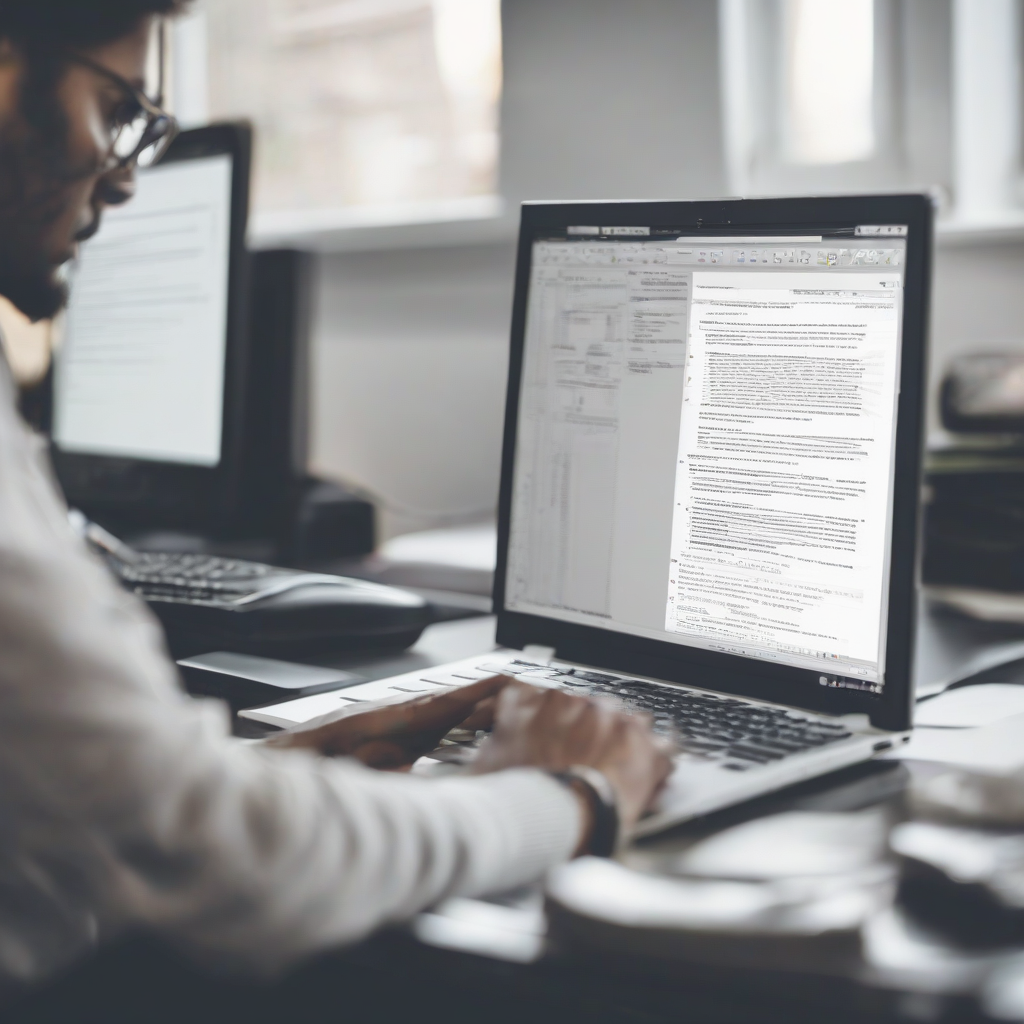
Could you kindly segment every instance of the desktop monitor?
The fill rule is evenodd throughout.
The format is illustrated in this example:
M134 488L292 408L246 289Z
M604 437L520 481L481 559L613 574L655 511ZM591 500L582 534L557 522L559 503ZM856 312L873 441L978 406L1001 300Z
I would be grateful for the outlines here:
M70 503L115 526L209 528L228 515L237 500L242 450L242 386L245 356L244 295L245 238L251 146L250 129L239 125L216 125L181 133L158 166L139 172L137 194L128 205L107 209L100 232L83 246L73 274L64 337L55 361L52 435L55 467Z

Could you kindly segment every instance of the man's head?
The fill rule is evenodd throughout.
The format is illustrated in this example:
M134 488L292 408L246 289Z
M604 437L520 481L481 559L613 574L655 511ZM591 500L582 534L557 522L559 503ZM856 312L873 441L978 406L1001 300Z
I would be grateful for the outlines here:
M118 78L138 89L144 88L147 54L153 18L178 11L183 0L0 0L0 291L33 320L54 316L67 297L57 269L74 255L76 243L95 232L103 207L127 200L133 189L132 166L116 166L110 149L119 124L137 112L130 93L117 82Z

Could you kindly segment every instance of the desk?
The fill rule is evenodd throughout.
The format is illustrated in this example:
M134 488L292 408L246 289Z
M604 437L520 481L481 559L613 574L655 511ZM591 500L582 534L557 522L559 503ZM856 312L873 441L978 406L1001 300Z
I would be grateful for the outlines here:
M512 963L424 945L403 928L386 931L350 950L324 954L272 987L207 978L150 939L127 939L77 968L8 1018L14 1021L256 1021L433 1021L480 1020L485 1023L537 1021L744 1021L789 1022L977 1019L971 1000L876 989L849 979L659 964L619 955L553 946L536 963ZM651 840L629 855L631 860L651 863L716 830L761 815L789 809L844 811L886 802L899 805L911 768L897 763L874 763L855 767L719 813ZM494 619L480 618L431 626L412 650L396 656L340 656L331 663L375 679L485 652L493 643ZM962 661L989 646L1009 642L1008 631L957 620L925 607L922 652L932 666Z
M1024 626L1001 623L989 623L972 620L946 609L922 596L919 601L917 637L914 674L917 693L922 696L967 673L973 676L987 663L998 666L985 672L985 681L1024 682Z
M464 1020L492 1024L533 1024L537 1022L645 1024L732 1022L879 1024L887 1021L969 1019L970 1004L964 1000L939 1002L871 988L849 979L658 964L636 958L554 947L535 963L519 964L423 945L404 928L385 931L351 949L323 954L273 986L208 978L152 939L126 939L83 964L6 1018L12 1024L101 1021L112 1024L244 1021L283 1024L336 1021L454 1024ZM854 809L880 800L897 800L908 773L901 764L865 765L721 813L644 845L644 856L667 852L699 835L749 817L785 809ZM920 1015L934 1010L955 1012L956 1017Z
M571 993L591 993L585 999L592 1007L618 1005L626 1018L638 1014L650 1020L676 1019L681 996L692 1003L693 1019L818 1019L825 1009L835 1019L874 1020L924 1013L968 1012L970 1000L864 986L851 978L776 975L746 971L738 975L722 969L685 967L673 962L657 964L600 950L596 945L582 954L579 945L559 948L556 924L555 943L539 961L527 965L498 962L469 954L473 936L467 936L465 951L430 949L402 932L380 936L350 955L379 966L397 957L407 971L449 977L453 985L464 984L467 973L506 979L502 999L519 1006L525 1018L556 1006ZM888 803L898 815L903 793L915 766L876 763L860 766L730 809L674 830L627 853L626 862L643 870L657 870L659 864L675 859L682 848L716 831L760 816L787 810L848 811ZM1022 658L1021 629L970 621L921 599L915 684L924 692L977 666L985 656ZM988 673L987 678L1024 679L1024 664L1018 662ZM446 625L446 642L454 644L464 629L468 647L469 622ZM483 622L473 625L480 640L485 639ZM461 647L460 656L469 656L467 647ZM841 1007L835 996L842 989Z

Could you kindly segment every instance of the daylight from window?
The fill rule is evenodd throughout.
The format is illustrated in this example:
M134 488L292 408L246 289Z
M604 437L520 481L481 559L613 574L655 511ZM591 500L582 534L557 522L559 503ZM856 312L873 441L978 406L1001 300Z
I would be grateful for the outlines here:
M253 206L260 211L293 211L438 201L494 194L496 187L498 106L501 80L500 0L204 0L199 9L206 78L205 115L211 119L249 117L257 128Z
M845 163L870 159L875 153L874 100L874 0L785 0L783 23L784 53L783 125L784 157L793 163L813 165Z

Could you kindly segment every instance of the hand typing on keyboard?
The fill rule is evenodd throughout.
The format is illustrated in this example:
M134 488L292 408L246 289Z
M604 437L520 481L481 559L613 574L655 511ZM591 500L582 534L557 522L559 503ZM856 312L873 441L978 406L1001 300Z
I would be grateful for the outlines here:
M484 742L473 771L486 772L521 765L533 765L559 772L578 764L598 769L615 789L620 821L628 832L650 805L671 771L671 744L652 733L650 716L640 713L628 713L607 703L553 689L539 689L522 682L513 682L504 687L497 700L492 735Z
M527 766L558 772L579 764L600 770L617 793L620 822L628 831L649 806L671 770L670 745L652 733L650 716L626 713L606 703L552 689L542 689L498 675L463 686L409 700L352 712L333 722L279 734L267 741L270 746L310 748L329 756L351 756L377 769L408 770L419 757L432 751L450 730L459 726L469 729L494 729L484 742L473 769L477 773Z
M351 756L371 767L384 770L409 770L418 758L434 750L449 731L459 726L475 729L489 729L493 723L494 696L510 682L506 676L492 676L462 687L447 689L420 697L356 710L334 721L308 728L301 728L276 735L267 740L268 745L314 749L327 756Z

